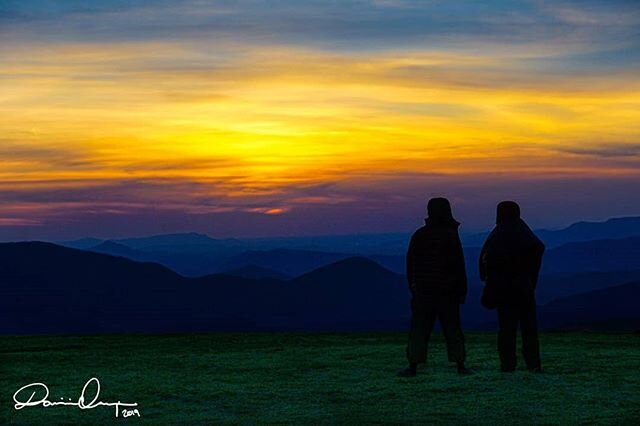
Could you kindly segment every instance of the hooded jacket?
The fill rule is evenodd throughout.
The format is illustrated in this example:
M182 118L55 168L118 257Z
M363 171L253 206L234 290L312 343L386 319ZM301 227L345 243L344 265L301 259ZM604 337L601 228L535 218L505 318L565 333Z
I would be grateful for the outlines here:
M467 281L463 251L458 232L459 223L453 219L449 202L443 198L431 199L428 206L428 217L425 221L425 225L417 230L412 236L406 258L407 276L414 300L425 303L444 301L454 301L458 303L463 303L467 293Z
M521 219L519 206L514 202L500 202L497 212L496 225L485 242L480 255L480 278L490 287L496 303L502 301L525 296L533 296L537 283L545 247L543 243L538 239L525 222Z

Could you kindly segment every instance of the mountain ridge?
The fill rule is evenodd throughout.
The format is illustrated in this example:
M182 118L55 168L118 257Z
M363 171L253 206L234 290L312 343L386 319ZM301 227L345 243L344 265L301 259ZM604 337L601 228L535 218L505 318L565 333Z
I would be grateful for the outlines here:
M139 262L121 257L69 248L41 242L0 244L0 333L33 333L173 332L192 331L250 331L269 330L292 331L345 331L406 330L409 313L409 294L405 278L364 257L351 257L322 267L291 280L261 278L253 279L217 274L197 278L185 277L161 265L150 262ZM485 328L495 317L495 313L484 310L479 303L480 286L471 286L467 302L462 308L463 323L467 329ZM566 318L552 312L542 325L548 328L566 325ZM607 291L605 273L590 284L598 291ZM605 321L607 317L599 314L590 319L581 317L579 325ZM611 318L615 319L615 298L610 300ZM580 307L573 304L564 308L569 314ZM617 282L626 279L623 273Z

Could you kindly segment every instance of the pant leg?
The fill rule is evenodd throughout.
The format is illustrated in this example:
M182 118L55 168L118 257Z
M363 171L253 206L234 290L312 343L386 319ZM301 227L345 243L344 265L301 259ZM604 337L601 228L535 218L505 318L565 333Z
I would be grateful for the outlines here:
M439 307L438 312L438 316L441 324L447 347L448 359L451 362L463 363L466 358L465 341L460 319L460 305L457 303L448 303Z
M498 348L501 364L501 368L505 370L514 370L517 364L516 349L517 330L518 322L517 307L510 303L502 303L497 308L499 326L498 337Z
M434 325L436 317L436 310L432 307L412 301L412 313L408 344L406 350L407 358L410 363L426 363L427 359L428 345L432 329Z
M533 296L523 301L523 304L520 313L520 324L522 339L522 353L526 364L529 369L537 368L541 366L539 347L538 329L537 325L536 304L535 299Z

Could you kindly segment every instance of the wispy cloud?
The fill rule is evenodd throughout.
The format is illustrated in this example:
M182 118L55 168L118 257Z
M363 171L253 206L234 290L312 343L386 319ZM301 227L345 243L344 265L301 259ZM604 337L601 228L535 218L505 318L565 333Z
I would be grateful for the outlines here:
M619 143L611 143L609 144L598 145L583 147L567 147L559 148L559 151L579 155L608 158L613 157L640 157L640 143L627 143L623 144Z
M16 218L12 218L0 217L0 227L14 227L35 226L40 225L43 223L35 219Z
M353 0L344 2L243 0L238 2L164 1L62 2L0 2L0 199L6 219L63 224L78 217L133 216L166 213L168 217L234 215L276 222L327 208L353 213L360 208L389 213L385 206L391 201L403 204L422 188L453 188L458 177L530 175L542 179L596 176L605 179L637 179L640 95L640 10L635 3L620 1L502 1L474 2ZM458 198L474 198L472 190Z

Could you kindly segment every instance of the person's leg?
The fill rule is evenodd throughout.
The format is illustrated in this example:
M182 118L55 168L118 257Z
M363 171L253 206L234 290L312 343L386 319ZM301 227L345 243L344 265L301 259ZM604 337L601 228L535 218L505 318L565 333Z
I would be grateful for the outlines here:
M415 369L419 363L427 363L428 344L433 326L435 321L436 313L431 307L416 302L412 302L412 314L408 345L406 349L407 358L411 369Z
M539 342L535 298L531 297L523 302L521 310L520 323L522 339L522 353L528 369L532 371L541 371L541 364L539 348Z
M501 364L501 371L510 372L515 370L517 364L516 349L517 330L518 318L515 307L511 304L503 303L497 307L499 327L498 336L498 348Z
M464 336L460 319L460 307L458 303L448 303L438 308L438 315L442 328L447 347L448 359L451 362L455 362L460 373L469 373L470 371L465 367L466 353Z

